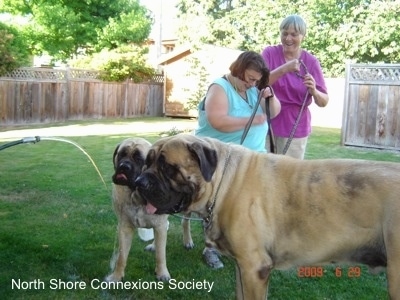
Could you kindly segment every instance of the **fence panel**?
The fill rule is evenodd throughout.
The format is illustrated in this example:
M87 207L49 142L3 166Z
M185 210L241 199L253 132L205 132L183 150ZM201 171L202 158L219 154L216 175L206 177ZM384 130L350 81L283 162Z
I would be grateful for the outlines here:
M351 64L346 66L346 75L345 98L343 114L342 137L342 145L368 147L392 150L400 150L400 65L392 64Z
M156 75L151 82L138 84L128 81L122 83L114 82L104 82L97 79L98 72L78 69L59 70L36 68L21 68L6 76L0 78L0 119L2 124L21 124L55 122L78 119L105 118L124 118L142 116L162 116L163 108L163 83L159 81L162 76Z

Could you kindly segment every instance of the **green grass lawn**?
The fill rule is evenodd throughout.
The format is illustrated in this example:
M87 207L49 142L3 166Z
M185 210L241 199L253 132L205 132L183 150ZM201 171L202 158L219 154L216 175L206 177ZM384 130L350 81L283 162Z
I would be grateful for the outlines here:
M112 156L115 146L129 135L116 133L111 135L75 136L66 138L79 144L92 157L105 181L106 186L89 160L80 150L70 144L54 141L42 141L36 144L22 144L0 151L0 294L2 299L222 299L235 299L235 281L233 261L224 257L225 268L213 271L203 263L201 254L204 241L200 222L192 221L192 233L196 247L188 251L183 248L179 218L171 216L167 248L167 262L170 273L176 281L171 283L157 284L154 273L155 262L154 254L143 250L146 245L135 234L124 281L134 289L102 289L100 283L110 271L109 262L115 246L117 221L111 205L111 194ZM318 267L318 277L309 269L302 270L274 271L269 285L269 299L387 299L385 274L371 276L364 266L341 266L340 272L333 266ZM334 129L315 128L310 138L306 159L334 157L400 161L400 153L354 148L340 147L340 130ZM191 288L194 282L213 283L212 291ZM147 132L134 135L146 138L153 142L160 137L160 132ZM161 131L171 130L171 122L166 122ZM0 145L7 142L0 139ZM133 120L118 121L129 123Z

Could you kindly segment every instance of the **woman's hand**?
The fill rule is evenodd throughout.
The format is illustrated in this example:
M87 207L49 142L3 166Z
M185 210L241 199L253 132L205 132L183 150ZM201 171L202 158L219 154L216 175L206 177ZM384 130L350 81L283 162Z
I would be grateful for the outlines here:
M285 64L287 69L287 72L300 72L301 65L299 59L294 59L289 61Z
M272 88L269 86L266 87L266 88L261 91L262 95L262 98L266 98L274 96L274 94Z
M253 124L258 125L263 124L267 121L266 116L265 114L256 114L255 117L254 115Z
M303 83L307 88L310 94L313 95L315 94L316 87L316 83L315 80L311 74L307 73L304 77Z
M329 98L328 94L323 93L317 90L315 80L311 74L307 74L304 76L304 80L303 82L314 99L315 103L320 107L324 107L328 104Z
M266 87L266 88L261 91L262 95L262 98L266 98L264 99L270 98L269 101L269 106L270 114L271 118L273 118L279 114L281 110L281 104L279 100L275 95L272 88L269 86ZM265 105L265 101L261 101L261 106L264 112L266 111Z

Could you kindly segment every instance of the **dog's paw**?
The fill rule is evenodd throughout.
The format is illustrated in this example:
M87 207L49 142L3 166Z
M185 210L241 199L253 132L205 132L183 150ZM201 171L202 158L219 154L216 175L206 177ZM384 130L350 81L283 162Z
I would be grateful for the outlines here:
M113 273L114 274L111 274L106 277L105 277L104 281L109 282L118 282L122 280L122 276L117 276L117 275Z
M190 242L184 242L184 245L185 249L190 250L194 248L194 246L195 246L193 241L188 241Z
M168 273L170 272L166 272L166 273L155 276L157 277L157 280L165 282L169 281L171 278L170 274Z
M155 247L154 242L148 245L144 248L146 250L144 251L149 251L154 252L155 251Z
M378 275L380 273L385 271L385 268L383 267L368 267L368 270L370 274L374 275Z

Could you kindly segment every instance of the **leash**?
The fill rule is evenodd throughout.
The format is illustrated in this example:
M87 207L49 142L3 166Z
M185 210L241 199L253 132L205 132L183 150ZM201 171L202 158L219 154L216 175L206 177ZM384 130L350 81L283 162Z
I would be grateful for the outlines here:
M282 152L283 155L285 155L294 137L294 135L297 129L302 114L305 107L306 101L309 94L308 91L307 91L305 96L301 107L298 115L293 126L288 139Z
M241 138L240 144L242 144L244 141L250 128L253 121L256 113L257 113L258 105L259 107L262 97L262 95L265 89L263 89L259 92L258 96L257 101L251 116L250 116L249 120L246 125L244 129L244 131ZM267 98L268 100L274 96L272 87L268 85L267 87L269 88L272 93L272 95L266 98L266 104L267 102ZM269 111L269 108L267 108L265 109ZM267 115L268 117L268 114Z
M179 218L183 220L196 221L204 221L204 219L202 218L187 217L182 215L174 214L170 214L173 216Z
M283 155L285 155L293 139L302 115L307 99L309 95L308 88L307 90L304 98L298 115L293 126L288 139L282 152ZM301 71L296 71L295 73L299 78L304 79L305 75L309 73L308 69L303 60L299 60L300 64L304 69L305 72L303 76L300 72Z
M203 219L203 226L206 230L211 224L211 222L213 214L213 210L222 182L222 180L226 172L229 160L230 160L231 152L231 146L228 145L229 149L228 155L226 156L225 161L224 167L220 182L219 183L212 202L211 201L211 205L207 208L208 214L208 216Z

